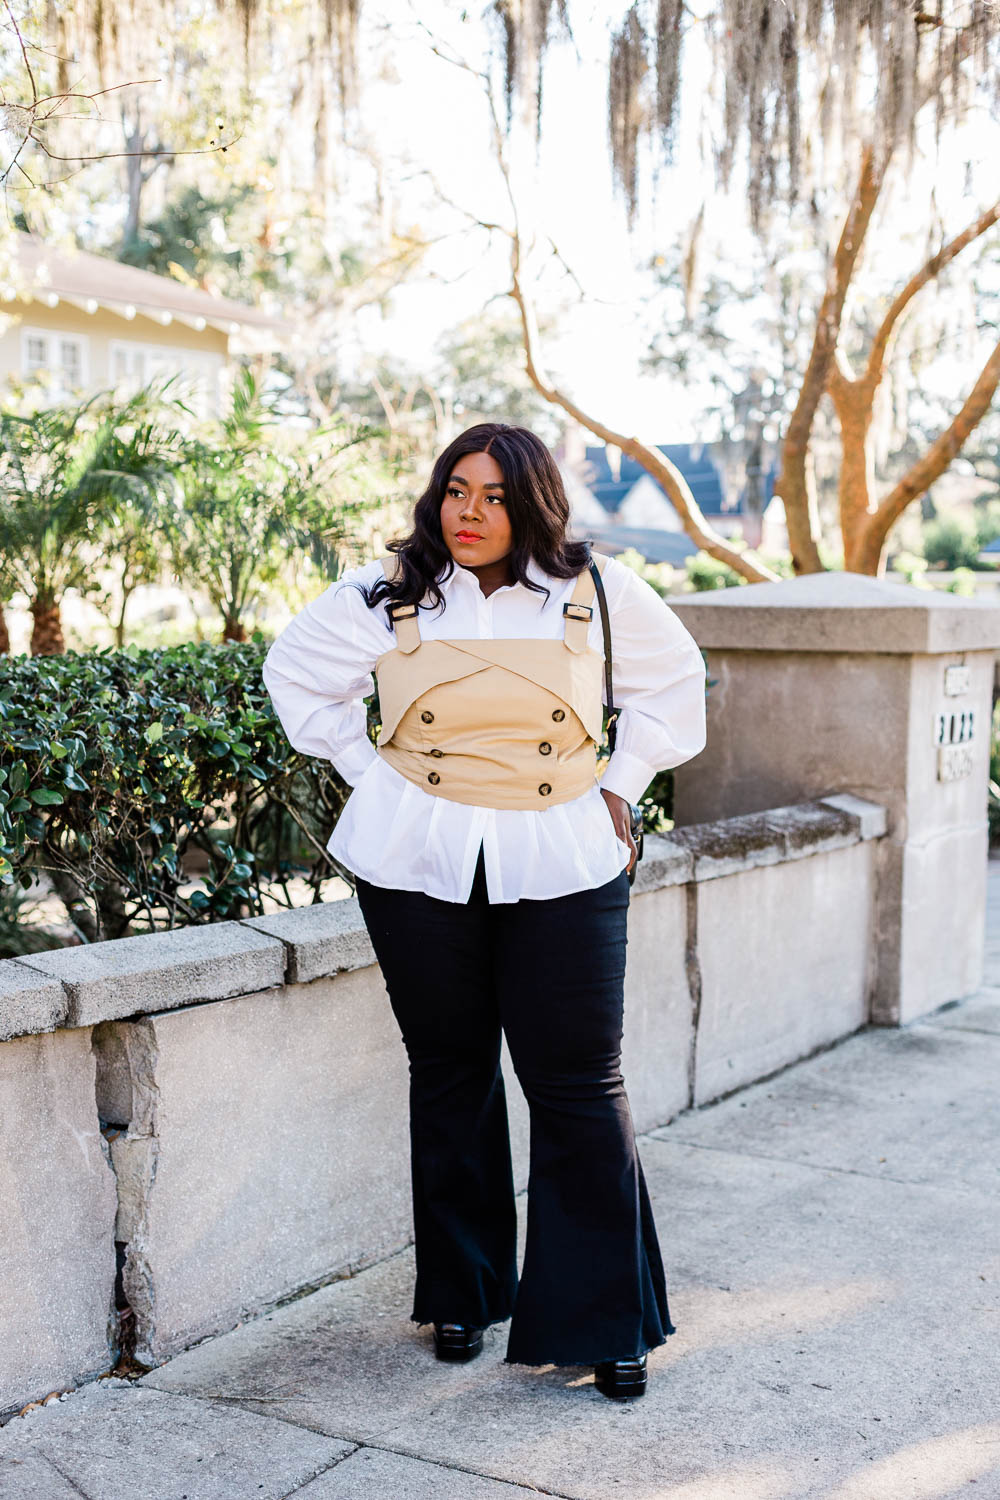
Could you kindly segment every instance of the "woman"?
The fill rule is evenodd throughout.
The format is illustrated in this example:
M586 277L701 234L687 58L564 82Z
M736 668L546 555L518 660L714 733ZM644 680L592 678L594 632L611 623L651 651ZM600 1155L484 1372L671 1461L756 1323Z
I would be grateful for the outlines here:
M636 856L628 815L656 773L697 755L705 743L704 662L693 639L654 590L621 562L598 557L610 615L615 701L621 708L616 747L598 783L595 751L602 732L603 632L587 544L567 539L569 510L558 467L535 433L502 423L484 423L464 431L438 457L406 540L390 544L391 557L350 570L303 610L277 637L263 664L264 681L292 746L330 761L353 788L327 847L350 872L409 1059L411 1164L416 1268L413 1321L433 1324L437 1357L464 1360L481 1352L483 1328L511 1318L506 1362L594 1366L597 1389L615 1399L645 1393L647 1352L672 1334L663 1267L620 1066L629 874ZM500 1046L502 1031L530 1109L531 1129L526 1252L518 1278L515 1206ZM383 726L377 751L366 735L365 702L376 672Z

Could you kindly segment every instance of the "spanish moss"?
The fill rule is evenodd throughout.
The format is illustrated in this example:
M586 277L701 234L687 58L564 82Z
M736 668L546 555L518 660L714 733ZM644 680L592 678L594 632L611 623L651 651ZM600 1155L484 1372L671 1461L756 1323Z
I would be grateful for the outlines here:
M938 134L945 118L960 113L980 89L994 108L1000 103L1000 9L995 0L718 0L694 6L686 0L634 0L609 30L607 125L614 182L624 198L631 225L638 207L640 143L649 138L669 163L680 131L685 36L695 25L703 31L724 84L715 163L720 187L728 186L738 159L745 173L751 220L758 230L769 207L811 195L810 169L818 158L816 143L833 139L843 149L870 144L880 173L899 147L914 149L915 120L926 105ZM48 3L62 58L60 88L92 66L105 86L150 63L144 52L172 24L167 0L70 0L64 7ZM507 131L513 128L515 112L539 145L545 60L557 31L571 42L570 0L490 0L485 15L496 34L502 69ZM293 20L304 21L311 41L304 58L303 94L312 101L317 161L329 172L332 111L343 119L358 95L357 40L362 0L305 0ZM294 24L286 0L215 0L219 16L232 23L234 47L242 53L246 77L266 56L269 29Z
M494 0L486 15L499 25L504 74L504 92L507 130L511 129L515 102L520 101L526 113L532 117L536 145L541 133L544 60L552 35L553 7L558 25L565 37L572 38L566 0L543 0Z
M821 134L835 119L841 144L871 143L881 170L900 145L912 151L917 113L932 102L937 132L946 114L961 113L977 88L985 89L991 105L1000 100L1000 8L986 0L931 0L926 6L905 0L729 0L696 18L683 0L636 0L611 35L609 59L609 137L615 182L623 194L631 222L637 204L637 150L643 135L657 135L669 161L677 131L685 31L697 21L706 31L725 82L716 168L721 186L729 184L738 153L745 153L750 219L759 230L765 210L779 199L793 204L803 192L803 172L810 159L803 115L807 107Z

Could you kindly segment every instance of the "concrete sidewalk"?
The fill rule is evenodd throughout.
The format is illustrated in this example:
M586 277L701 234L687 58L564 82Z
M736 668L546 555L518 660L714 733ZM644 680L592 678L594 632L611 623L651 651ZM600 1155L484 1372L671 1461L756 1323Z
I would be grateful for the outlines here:
M488 1330L484 1354L466 1367L434 1361L429 1333L409 1321L414 1263L411 1249L188 1351L134 1383L106 1378L8 1423L0 1432L1 1500L316 1500L501 1500L543 1493L583 1500L941 1500L952 1495L1000 1498L1000 864L992 862L986 987L975 997L898 1031L873 1029L641 1138L640 1150L657 1213L676 1334L649 1356L650 1387L644 1400L618 1405L595 1392L590 1368L536 1370L502 1364L508 1325Z

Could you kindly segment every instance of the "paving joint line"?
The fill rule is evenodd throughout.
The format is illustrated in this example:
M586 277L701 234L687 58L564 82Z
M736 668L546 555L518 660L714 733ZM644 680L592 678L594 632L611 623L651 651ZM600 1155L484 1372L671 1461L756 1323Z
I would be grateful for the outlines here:
M459 1464L440 1459L429 1458L417 1451L401 1447L392 1447L385 1443L325 1431L289 1416L255 1411L241 1403L267 1398L244 1396L209 1395L199 1392L171 1390L160 1394L180 1395L196 1401L215 1402L241 1405L241 1409L253 1416L269 1417L286 1425L338 1442L353 1444L352 1451L335 1460L312 1476L296 1489L286 1493L282 1500L295 1495L320 1475L331 1470L363 1448L369 1448L479 1477L515 1488L519 1487L556 1500L582 1500L582 1497L570 1495L564 1492L539 1488L530 1482L506 1479Z
M32 1450L39 1455L83 1500L91 1500L91 1498L71 1476L63 1472L49 1454L41 1447L36 1447Z
M832 1172L854 1176L877 1182L889 1182L907 1187L941 1189L941 1184L919 1182L907 1179L900 1179L888 1174L877 1174L835 1165L804 1161L797 1158L739 1149L728 1146L721 1146L680 1138L672 1141L665 1137L651 1133L646 1138L664 1144L679 1144L705 1150L769 1161L787 1165L807 1168L815 1171ZM945 1190L957 1190L954 1184L946 1184Z
M937 1025L936 1029L944 1031L959 1031L968 1033L993 1037L997 1040L1000 1040L1000 1033L984 1028L980 1028L972 1026L952 1025L947 1025L942 1022Z
M355 1453L365 1448L406 1458L450 1471L478 1477L496 1484L501 1484L558 1500L582 1500L581 1496L574 1496L567 1493L538 1487L528 1480L517 1480L504 1478L479 1470L467 1465L436 1458L431 1458L411 1449L390 1446L386 1443L359 1441ZM289 1492L290 1497L300 1491L296 1491ZM290 1500L287 1495L283 1500ZM355 1456L351 1454L344 1457Z
M194 1401L220 1405L227 1410L235 1406L252 1416L271 1420L336 1441L362 1446L365 1442L361 1438L329 1433L308 1423L277 1412L255 1410L249 1403L291 1400L295 1397L273 1397L250 1394L207 1393L187 1390L167 1389L151 1386L146 1389L158 1390L159 1394L179 1396ZM316 1398L302 1397L307 1400Z
M286 1491L279 1500L290 1500L294 1495L298 1494L320 1477L331 1472L341 1464L351 1458L360 1450L361 1444L356 1444L346 1453L341 1455L329 1464L322 1467L292 1490ZM336 1441L348 1441L343 1438Z

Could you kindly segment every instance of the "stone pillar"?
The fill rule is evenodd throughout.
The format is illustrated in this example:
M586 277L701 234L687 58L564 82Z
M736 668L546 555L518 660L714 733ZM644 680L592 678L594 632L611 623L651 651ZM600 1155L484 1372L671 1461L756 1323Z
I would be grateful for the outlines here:
M675 817L679 826L845 792L882 804L888 811L888 835L880 841L870 1020L879 1024L897 1025L975 991L980 982L984 941L989 748L995 656L1000 646L1000 603L955 596L858 574L830 572L670 599L670 603L707 655L709 677L707 749L675 772Z

